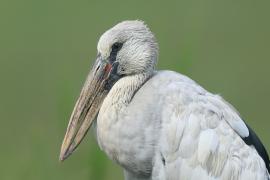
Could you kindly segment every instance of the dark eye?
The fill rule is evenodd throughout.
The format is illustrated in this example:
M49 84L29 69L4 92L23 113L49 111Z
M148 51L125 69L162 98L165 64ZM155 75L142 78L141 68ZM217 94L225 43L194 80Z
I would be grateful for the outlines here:
M110 55L110 62L112 62L116 61L116 58L117 54L122 47L124 45L121 43L117 42L113 44L112 47Z
M112 47L112 51L113 53L117 53L122 47L123 44L118 42L117 42L113 44Z

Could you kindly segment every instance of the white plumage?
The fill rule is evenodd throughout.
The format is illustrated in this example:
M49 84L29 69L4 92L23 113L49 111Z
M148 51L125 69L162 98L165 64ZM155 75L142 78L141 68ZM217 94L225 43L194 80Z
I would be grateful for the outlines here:
M113 45L117 42L121 42L121 46L115 55L115 61L108 60L112 64L119 63L114 73L119 76L108 89L104 96L104 100L99 101L100 106L96 108L97 117L96 122L97 141L101 149L113 160L123 167L126 180L193 180L197 179L230 180L269 180L268 166L269 169L269 160L264 148L256 136L240 117L235 109L219 96L208 92L188 77L171 71L154 71L157 58L158 50L155 38L146 26L140 21L125 21L108 30L101 38L98 45L98 54L103 59L112 59ZM88 97L82 97L87 92L84 88L73 113L66 136L70 134L69 130L77 125L73 122L80 117L75 113L83 114L78 108L84 107L79 104ZM76 148L81 139L72 148L66 137L62 147L62 153L64 158ZM94 67L89 76L90 80L99 68ZM89 119L87 110L84 119ZM88 79L85 86L90 87L87 83Z

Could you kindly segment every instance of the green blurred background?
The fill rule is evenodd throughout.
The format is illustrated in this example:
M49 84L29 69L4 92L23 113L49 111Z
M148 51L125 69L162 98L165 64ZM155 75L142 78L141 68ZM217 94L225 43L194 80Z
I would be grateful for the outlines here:
M127 19L140 19L146 21L158 39L160 47L159 69L170 69L186 74L214 93L219 93L236 107L244 118L257 133L270 152L269 111L270 93L270 52L270 1L252 0L217 0L141 1L129 1L79 0L75 1L63 0L0 0L0 80L1 84L0 103L0 113L1 117L0 134L1 145L0 152L0 180L7 180L72 180L76 179L85 180L102 180L123 179L121 168L107 159L104 153L100 151L91 132L76 153L63 163L59 163L58 158L60 147L73 106L92 63L96 55L96 44L100 35L106 30L118 22Z

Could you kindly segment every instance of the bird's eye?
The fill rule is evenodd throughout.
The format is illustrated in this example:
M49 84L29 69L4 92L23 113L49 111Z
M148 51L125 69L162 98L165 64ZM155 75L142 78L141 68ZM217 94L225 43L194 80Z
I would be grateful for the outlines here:
M121 43L117 42L113 44L112 47L112 52L116 53L121 49L123 44Z
M116 60L116 58L117 54L122 47L123 44L118 42L117 42L113 44L112 47L110 55L110 62L115 62Z

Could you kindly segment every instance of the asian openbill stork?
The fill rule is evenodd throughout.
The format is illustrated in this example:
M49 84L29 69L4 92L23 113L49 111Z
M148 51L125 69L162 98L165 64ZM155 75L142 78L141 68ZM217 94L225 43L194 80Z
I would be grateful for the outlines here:
M269 179L269 158L265 149L260 140L247 124L243 121L236 110L228 103L218 95L210 93L188 77L172 71L159 71L155 70L158 57L158 45L154 36L147 26L141 21L124 21L111 28L102 35L97 46L97 58L93 67L87 78L78 100L73 111L61 149L60 160L66 159L78 146L93 123L96 131L97 142L102 150L114 161L124 168L125 179L130 180L209 180L264 180Z

